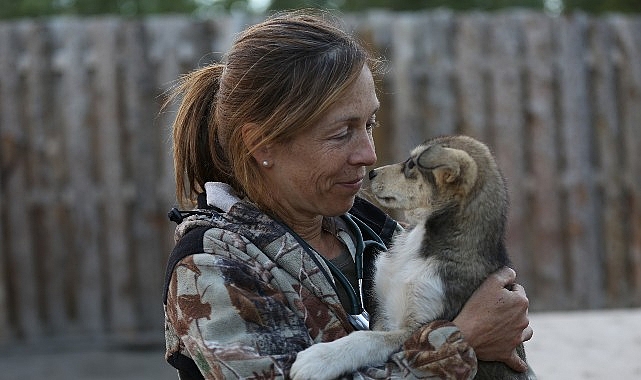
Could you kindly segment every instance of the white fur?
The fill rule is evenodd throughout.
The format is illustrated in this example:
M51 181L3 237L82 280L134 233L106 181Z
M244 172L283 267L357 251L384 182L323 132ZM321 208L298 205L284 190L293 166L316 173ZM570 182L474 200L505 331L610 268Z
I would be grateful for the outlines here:
M419 225L410 231L406 232L395 240L395 244L390 250L379 257L376 263L375 292L380 303L380 309L384 331L403 328L415 328L440 316L444 308L444 285L437 271L437 263L431 258L426 258L421 251L421 246L425 231L423 225Z
M396 243L391 250L381 255L376 263L375 290L378 300L381 321L376 326L379 331L356 331L343 338L331 342L315 344L298 354L296 360L291 369L290 374L293 380L312 379L332 379L363 366L381 364L388 360L389 356L400 349L402 344L417 327L436 318L443 312L444 296L443 283L436 270L437 264L433 259L425 258L421 253L421 245L425 231L423 226L418 226L396 238Z

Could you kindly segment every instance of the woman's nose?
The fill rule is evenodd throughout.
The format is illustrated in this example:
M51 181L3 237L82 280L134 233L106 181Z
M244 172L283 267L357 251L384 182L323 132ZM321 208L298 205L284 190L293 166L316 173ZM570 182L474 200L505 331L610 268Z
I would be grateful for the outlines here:
M377 158L373 141L370 134L364 131L361 138L358 139L358 145L354 151L353 158L354 156L354 164L365 166L373 166L376 162Z

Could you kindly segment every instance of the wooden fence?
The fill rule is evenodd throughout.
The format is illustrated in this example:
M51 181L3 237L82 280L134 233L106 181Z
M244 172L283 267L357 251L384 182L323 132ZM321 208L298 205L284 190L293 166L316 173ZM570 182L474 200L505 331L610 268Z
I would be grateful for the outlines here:
M139 20L115 18L62 18L0 22L0 343L89 336L101 339L138 339L148 333L154 342L162 339L161 287L165 260L173 244L172 226L165 214L175 201L169 135L172 112L158 114L165 92L180 75L201 64L219 59L238 31L256 20L237 15L208 21L179 17L158 17ZM429 136L462 132L479 138L491 145L508 180L511 199L508 246L535 310L641 306L641 17L575 15L559 18L528 11L459 14L440 12L398 14L381 12L345 16L346 27L353 29L388 62L389 70L380 82L382 128L376 130L380 164L405 159L410 148Z

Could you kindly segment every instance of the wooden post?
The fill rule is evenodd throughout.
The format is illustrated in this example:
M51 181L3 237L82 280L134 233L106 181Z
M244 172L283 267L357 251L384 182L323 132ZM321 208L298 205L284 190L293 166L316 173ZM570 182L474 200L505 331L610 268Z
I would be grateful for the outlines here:
M459 133L466 134L485 142L489 142L488 123L488 91L486 84L487 63L485 58L487 43L487 31L490 18L484 13L460 14L456 19L458 24L454 47L456 59L456 74L458 95Z
M102 231L105 240L104 251L106 255L106 272L108 287L105 291L109 300L108 314L112 333L132 335L136 330L135 291L133 284L134 268L131 264L134 253L130 246L128 229L132 227L128 219L127 207L128 203L124 172L128 158L122 143L127 140L121 122L119 81L121 57L120 49L122 36L122 22L113 18L103 18L88 25L88 36L91 41L91 63L95 73L94 100L95 104L97 137L100 142L96 153L98 160L97 165L99 169L104 216Z
M104 272L101 267L100 226L101 217L98 200L100 195L95 172L96 158L94 154L97 147L96 132L91 123L92 97L86 54L88 39L86 27L87 23L79 19L60 19L53 25L61 44L56 63L61 76L61 95L57 100L56 107L60 108L64 131L67 170L70 218L73 228L70 248L72 255L70 264L73 269L72 274L75 279L72 289L76 295L74 308L77 315L77 328L80 333L102 334L105 326L105 311L103 307L103 288Z
M598 215L595 206L594 166L590 111L588 94L589 88L586 61L586 46L588 19L584 14L576 14L572 18L562 19L555 31L559 39L559 83L562 127L560 135L562 144L564 176L563 181L566 191L566 228L571 276L571 286L572 296L576 307L589 308L602 307L604 303L602 264L599 248L599 234L597 226Z
M415 31L417 38L415 48L417 52L415 66L424 82L419 94L419 99L423 101L419 109L422 121L419 125L423 126L423 133L425 137L453 134L456 129L456 98L452 79L454 58L452 57L454 34L453 12L448 11L436 11L425 14L415 26ZM421 142L416 140L415 145Z
M61 135L61 126L53 105L55 97L55 84L52 79L51 62L52 43L49 28L45 22L32 20L26 22L21 29L24 41L25 83L26 118L32 147L32 179L33 225L37 238L33 239L33 248L40 264L37 281L40 302L47 330L62 332L67 331L69 315L67 310L68 298L65 282L67 278L68 248L69 225L62 217L65 208L61 194L65 189L64 169L65 165L62 155L63 139Z
M599 248L603 250L604 264L604 285L607 298L606 305L615 306L627 303L625 299L629 297L628 281L626 274L626 245L623 191L624 187L621 157L618 153L623 142L617 103L617 91L616 66L612 59L617 55L618 48L614 41L612 28L606 19L593 20L590 36L590 57L589 62L593 80L593 121L597 152L598 176L598 195L601 201L600 213L601 231L603 242Z
M641 18L616 17L612 20L621 49L619 75L621 121L623 137L623 170L625 181L626 206L627 214L627 231L629 235L628 260L632 302L634 306L641 306L641 164L641 58Z
M1 24L0 29L0 98L0 134L2 141L3 210L6 221L4 228L3 244L6 250L6 255L3 259L8 267L8 277L3 288L4 300L14 312L0 311L0 317L7 322L9 336L15 334L30 339L38 336L43 328L38 313L38 297L36 277L36 264L34 256L32 227L31 229L28 177L29 169L28 152L30 148L22 113L22 77L19 67L20 51L19 47L21 43L14 24ZM8 242L4 243L6 237Z
M491 107L491 134L492 140L489 145L493 146L498 164L506 179L509 193L510 203L507 226L507 245L515 268L519 274L519 282L528 285L530 281L530 255L524 242L525 236L524 229L526 225L526 193L521 184L525 183L526 173L523 108L523 85L521 81L521 61L522 49L520 45L521 33L517 20L512 13L500 13L495 15L489 32L490 40L489 53L491 89L489 94Z
M560 180L557 136L559 123L555 115L557 101L554 74L555 53L551 19L545 15L533 12L524 14L520 21L523 26L526 69L526 101L524 113L527 121L526 143L530 146L527 159L530 167L530 178L517 191L530 190L528 225L527 239L532 260L534 276L529 286L534 295L530 300L533 307L543 309L553 309L564 308L567 301L567 286L565 282L563 241L560 208L559 184Z

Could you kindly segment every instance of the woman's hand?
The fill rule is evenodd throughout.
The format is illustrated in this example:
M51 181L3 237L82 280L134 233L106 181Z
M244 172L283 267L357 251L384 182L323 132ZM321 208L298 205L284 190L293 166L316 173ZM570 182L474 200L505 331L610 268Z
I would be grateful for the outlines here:
M453 322L459 327L463 336L474 349L478 359L485 361L499 361L503 362L516 371L524 372L528 369L527 364L516 354L516 347L521 343L530 339L534 335L527 316L529 303L524 288L515 283L516 273L510 268L505 267L490 275L473 294Z

